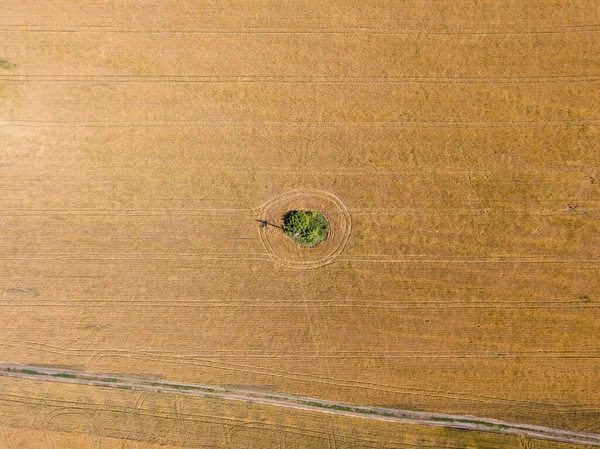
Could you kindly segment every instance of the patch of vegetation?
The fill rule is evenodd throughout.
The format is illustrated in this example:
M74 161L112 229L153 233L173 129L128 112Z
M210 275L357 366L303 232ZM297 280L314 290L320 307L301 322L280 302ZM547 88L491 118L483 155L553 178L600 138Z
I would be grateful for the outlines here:
M329 232L329 223L326 218L321 212L315 211L302 211L294 210L286 213L283 218L283 230L290 238L303 247L314 247L326 240Z
M202 391L206 391L211 390L209 391L214 391L214 390L201 387L188 385L170 384L162 384L167 387L180 390L185 390Z
M44 375L44 373L42 373L32 370L27 369L24 369L16 371L19 372L23 374L34 375Z
M309 401L297 401L299 403L310 406L328 409L336 410L341 411L361 413L365 413L365 411L360 409L357 409L353 407L344 406L335 404L329 404L317 402ZM372 413L379 414L379 412L373 411L367 411L366 413Z
M344 406L336 405L327 405L327 408L335 410L353 412L351 411L355 411L353 408Z
M497 425L493 423L482 421L474 421L462 420L462 421L470 423L484 426L488 427L493 428L497 427Z
M76 375L64 373L53 373L55 374L50 374L51 376L56 377L74 379L78 378L77 377Z
M454 422L455 420L450 418L436 417L431 417L430 419L431 421L442 422Z
M15 64L12 63L6 59L0 59L0 68L5 69L10 69L15 67Z
M306 405L316 407L323 407L323 404L319 403L320 402L304 401L300 401Z
M452 418L436 417L431 417L430 420L438 422L459 423L470 424L484 426L491 428L502 427L490 422L475 420L461 419ZM508 428L507 425L503 427Z

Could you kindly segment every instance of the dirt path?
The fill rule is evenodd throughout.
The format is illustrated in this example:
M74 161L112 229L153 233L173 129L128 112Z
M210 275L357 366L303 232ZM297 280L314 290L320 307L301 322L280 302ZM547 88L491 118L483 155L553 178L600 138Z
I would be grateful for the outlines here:
M0 364L0 375L5 376L50 381L150 391L171 392L194 395L219 397L224 399L249 402L363 418L415 424L448 427L513 435L600 447L600 435L525 424L507 422L493 419L462 415L455 415L376 407L363 406L311 398L244 389L136 378L117 375L91 374L83 372L23 365Z

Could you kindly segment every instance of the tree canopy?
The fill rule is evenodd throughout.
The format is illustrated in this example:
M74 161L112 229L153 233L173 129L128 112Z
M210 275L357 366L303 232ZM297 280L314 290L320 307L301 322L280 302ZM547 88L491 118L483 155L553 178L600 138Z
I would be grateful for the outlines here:
M326 218L321 212L315 211L294 210L287 212L284 216L283 225L283 229L286 234L296 242L302 246L307 247L313 247L326 240L329 230L329 223Z

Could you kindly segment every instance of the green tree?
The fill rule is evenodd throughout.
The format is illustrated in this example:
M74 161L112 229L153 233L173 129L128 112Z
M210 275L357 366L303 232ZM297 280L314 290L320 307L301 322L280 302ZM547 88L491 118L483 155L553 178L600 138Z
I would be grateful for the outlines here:
M301 211L295 210L285 213L283 221L283 229L286 234L296 242L302 246L307 247L313 247L326 240L329 230L329 223L326 218L321 212L315 211Z

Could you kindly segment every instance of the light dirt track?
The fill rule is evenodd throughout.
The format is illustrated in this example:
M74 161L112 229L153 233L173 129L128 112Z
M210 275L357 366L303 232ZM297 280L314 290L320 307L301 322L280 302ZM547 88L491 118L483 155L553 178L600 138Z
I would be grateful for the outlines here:
M446 427L521 436L552 441L600 447L600 435L518 423L512 423L498 420L467 415L455 415L432 413L376 407L370 407L274 393L265 393L255 390L246 390L239 388L227 388L211 385L204 385L117 376L100 375L74 371L22 365L0 364L0 375L3 376L90 385L158 392L174 392L186 394L217 397L229 400L248 402L305 410L377 420Z

